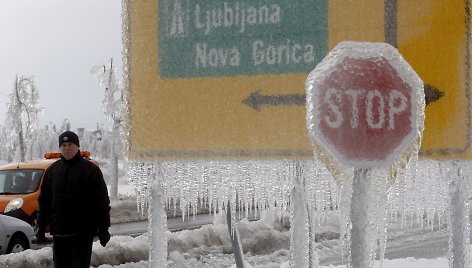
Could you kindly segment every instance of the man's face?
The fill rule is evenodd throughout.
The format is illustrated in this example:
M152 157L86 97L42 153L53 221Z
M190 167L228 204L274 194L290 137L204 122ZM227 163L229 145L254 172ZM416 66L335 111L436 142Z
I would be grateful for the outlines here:
M73 158L77 153L79 149L79 148L76 144L69 142L65 142L61 144L60 149L62 154L66 160L69 160Z

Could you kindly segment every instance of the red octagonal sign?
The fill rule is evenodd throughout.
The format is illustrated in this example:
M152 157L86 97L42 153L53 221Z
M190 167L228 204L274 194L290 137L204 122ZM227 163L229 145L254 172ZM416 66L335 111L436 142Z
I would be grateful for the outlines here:
M310 138L340 162L345 165L358 168L367 168L387 166L411 144L423 129L424 101L423 83L419 77L393 46L383 43L342 42L336 46L310 74L307 80L307 125Z

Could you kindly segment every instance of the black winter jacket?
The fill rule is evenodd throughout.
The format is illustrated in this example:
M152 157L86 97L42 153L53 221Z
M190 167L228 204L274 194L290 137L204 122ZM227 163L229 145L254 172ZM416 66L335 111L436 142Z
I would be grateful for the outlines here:
M99 229L106 230L110 227L110 202L106 185L100 168L93 163L81 157L80 150L74 158L67 160L61 156L61 159L55 162L46 170L41 188L39 199L38 228L44 231L47 225L50 224L50 231L51 235L95 235Z

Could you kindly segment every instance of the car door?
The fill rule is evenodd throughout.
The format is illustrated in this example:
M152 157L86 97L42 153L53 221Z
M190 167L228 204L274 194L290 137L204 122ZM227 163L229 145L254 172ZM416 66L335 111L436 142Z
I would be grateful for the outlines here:
M5 254L7 247L7 236L5 228L3 222L1 220L1 216L0 219L0 254Z

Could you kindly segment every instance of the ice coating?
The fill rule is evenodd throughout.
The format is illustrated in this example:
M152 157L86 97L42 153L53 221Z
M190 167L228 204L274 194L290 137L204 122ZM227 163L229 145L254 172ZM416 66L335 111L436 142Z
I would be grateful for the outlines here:
M39 92L36 87L35 76L29 77L17 75L15 81L15 89L13 93L9 95L9 101L7 105L7 110L5 124L5 133L10 140L18 142L18 160L20 161L31 160L33 155L32 148L33 137L38 127L39 119L43 109L39 106Z
M165 207L170 210L175 209L175 204L179 204L184 221L188 216L195 215L200 207L207 207L211 214L224 212L230 201L232 215L238 215L248 217L254 212L256 216L263 211L268 210L273 212L275 216L280 218L290 211L291 206L298 206L290 198L294 186L295 176L300 176L306 188L302 191L306 195L305 204L309 204L310 212L319 211L315 213L310 213L312 231L317 222L321 222L333 213L333 208L338 208L337 202L338 198L335 185L332 178L322 165L315 166L312 161L273 160L275 161L203 161L131 162L128 171L128 176L136 188L138 200L138 208L143 209L149 204L149 218L154 222L163 223L166 213L161 210ZM152 262L158 263L163 257L162 249L165 238L165 228L160 225L151 226L152 238L150 248ZM306 250L313 255L312 261L315 261L314 236L312 232L311 250L307 246ZM298 236L309 237L309 233L299 232ZM234 224L241 218L233 218ZM160 211L160 200L164 200ZM299 197L305 196L300 193Z
M422 81L394 47L384 43L350 42L341 42L323 59L309 75L306 82L307 104L307 127L310 140L332 162L339 162L338 166L347 166L361 168L369 168L381 166L387 167L393 164L397 157L404 157L410 146L423 131L424 121L424 94Z
M452 179L449 186L449 197L450 197L448 222L449 230L449 247L450 251L449 264L450 267L462 267L467 266L470 262L470 251L469 247L470 241L469 200L469 194L467 190L467 181L471 181L469 177L464 175L461 163L454 161L451 175Z
M129 64L131 55L130 54L131 44L130 37L130 15L128 11L130 4L128 0L120 2L122 3L122 47L123 45L122 54L122 65L123 93L123 104L122 108L123 118L125 122L131 122L130 103L130 98L131 94L130 89L130 78L131 80L130 71L130 66ZM124 151L130 151L129 137L130 139L131 128L129 123L123 123L123 139L124 143L123 147Z
M149 213L149 230L151 245L149 252L150 267L160 267L166 264L167 258L167 239L168 235L167 224L167 215L165 211L165 202L162 188L163 188L164 181L161 179L152 181L152 188L154 189L151 194L153 202L150 204L149 211L152 213Z
M290 197L294 186L295 164L292 160L278 161L247 161L233 162L229 161L197 162L188 161L178 162L131 162L129 169L129 178L136 187L139 208L144 209L151 205L149 217L164 217L160 213L156 215L156 203L150 199L151 187L156 187L155 182L159 180L165 207L171 211L176 209L176 203L184 211L183 220L197 213L197 208L207 206L212 213L224 212L226 202L230 199L233 212L240 211L241 216L250 217L252 212L259 213L264 210L272 211L277 215L289 212L297 202ZM448 221L450 183L458 173L459 167L466 184L459 188L470 196L472 168L467 161L439 161L411 158L404 169L397 169L395 180L389 181L390 171L385 169L373 169L371 174L374 191L371 195L372 208L369 214L370 246L369 256L383 258L386 245L388 222L400 223L404 226L418 225L438 229ZM350 223L349 215L352 192L352 183L339 184L321 161L304 160L299 162L303 171L303 186L306 202L310 207L310 216L313 221L313 226L328 224L327 219L334 214L339 214L341 233L345 246L344 258L349 259ZM153 229L153 237L164 231ZM151 251L158 251L157 246L151 245ZM379 249L379 255L375 255L373 249ZM309 233L299 234L308 237ZM231 176L232 172L239 174Z

